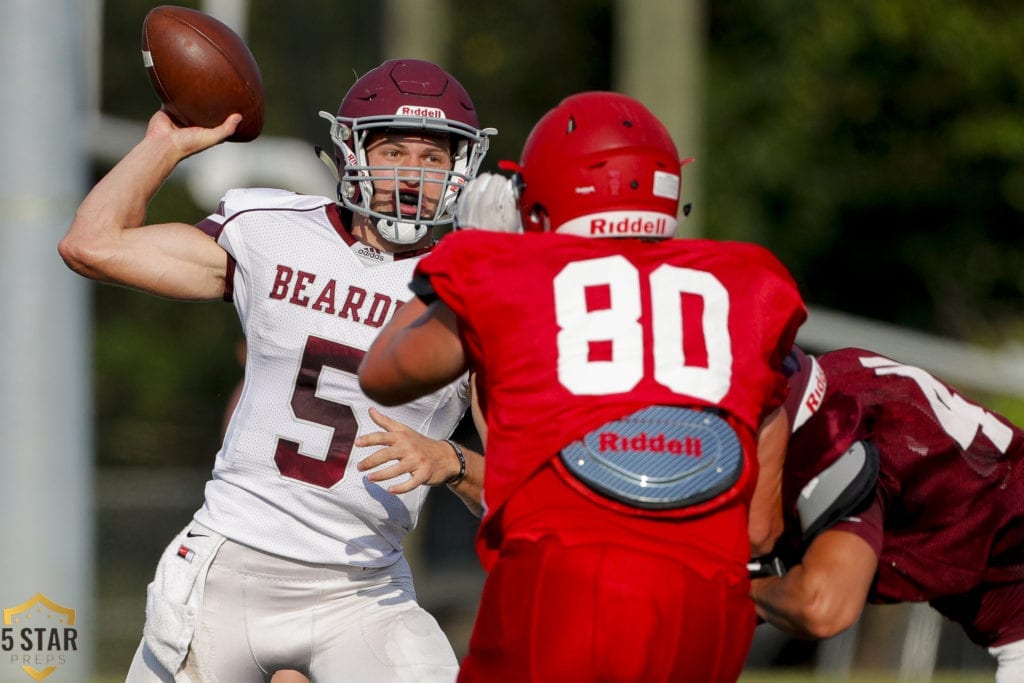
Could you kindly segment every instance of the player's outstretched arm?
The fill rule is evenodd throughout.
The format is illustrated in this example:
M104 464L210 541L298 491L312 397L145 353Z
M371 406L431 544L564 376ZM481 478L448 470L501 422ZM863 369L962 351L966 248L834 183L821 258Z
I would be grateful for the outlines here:
M868 543L855 534L839 530L826 530L813 540L800 563L789 569L785 575L751 579L751 593L759 617L793 636L804 638L823 639L833 637L853 624L862 612L877 566L877 557Z
M362 391L373 400L387 406L403 404L432 392L453 381L466 371L466 356L458 334L456 315L439 299L428 306L418 298L414 298L399 309L380 332L361 362L358 373Z
M186 223L174 223L144 226L147 205L180 161L226 139L237 127L241 116L232 114L217 128L178 128L162 110L151 116L145 137L91 190L79 207L72 223L59 245L59 253L72 270L90 279L127 286L165 297L197 300L218 298L223 293L228 257L223 249L201 231Z

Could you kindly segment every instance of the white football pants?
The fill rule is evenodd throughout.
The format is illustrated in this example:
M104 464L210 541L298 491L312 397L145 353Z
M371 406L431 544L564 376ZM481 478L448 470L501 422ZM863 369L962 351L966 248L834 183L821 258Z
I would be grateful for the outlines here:
M308 675L312 682L426 682L453 683L459 666L450 644L435 619L417 604L409 566L404 558L390 567L372 569L303 563L267 554L228 540L193 522L174 539L162 556L148 593L144 634L125 683L265 682L277 669L296 669Z

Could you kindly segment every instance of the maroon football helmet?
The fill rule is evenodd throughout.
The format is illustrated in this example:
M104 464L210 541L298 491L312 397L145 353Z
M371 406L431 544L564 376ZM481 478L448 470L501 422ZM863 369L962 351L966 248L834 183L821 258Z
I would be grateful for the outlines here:
M790 432L794 432L806 423L820 408L828 385L826 375L814 356L807 354L800 348L794 345L784 362L784 372L788 379L788 393L785 402L786 413L789 421Z
M526 231L550 231L594 237L606 236L668 238L676 232L680 185L680 168L692 159L680 160L674 143L667 129L643 104L628 96L612 92L586 92L567 97L535 125L526 142L519 163L503 161L499 165L518 174L522 223Z
M411 59L388 60L359 78L344 97L336 116L321 111L321 116L331 121L331 137L335 145L339 177L339 199L347 209L377 219L377 227L382 237L396 244L415 244L432 226L452 223L454 201L461 186L476 175L488 148L488 136L496 134L495 128L480 129L475 108L467 92L457 80L433 63ZM440 175L431 168L429 176L420 168L370 167L367 162L366 143L374 133L406 130L447 135L452 139L454 169ZM423 210L423 191L426 183L443 183L440 203L434 216L419 216L411 221L373 211L369 206L372 193L371 170L379 177L382 171L405 177L421 173L419 208Z

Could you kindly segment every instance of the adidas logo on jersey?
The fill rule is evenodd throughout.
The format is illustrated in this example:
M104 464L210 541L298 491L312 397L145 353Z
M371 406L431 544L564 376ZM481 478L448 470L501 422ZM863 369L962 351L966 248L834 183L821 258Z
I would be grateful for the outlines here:
M382 252L372 247L364 246L354 250L358 256L375 260L381 262L386 261L382 253Z

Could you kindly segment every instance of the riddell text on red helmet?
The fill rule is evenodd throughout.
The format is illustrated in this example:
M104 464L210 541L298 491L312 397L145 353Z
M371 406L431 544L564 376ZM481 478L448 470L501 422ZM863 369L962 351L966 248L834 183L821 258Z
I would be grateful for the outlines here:
M668 220L664 217L654 220L639 218L624 218L613 222L603 218L593 218L590 222L590 234L595 236L604 235L644 235L665 236L669 234Z

